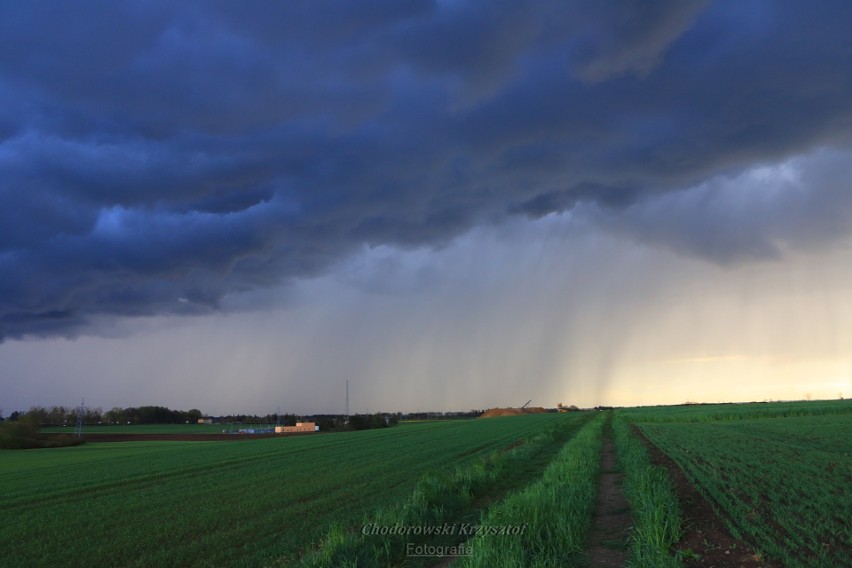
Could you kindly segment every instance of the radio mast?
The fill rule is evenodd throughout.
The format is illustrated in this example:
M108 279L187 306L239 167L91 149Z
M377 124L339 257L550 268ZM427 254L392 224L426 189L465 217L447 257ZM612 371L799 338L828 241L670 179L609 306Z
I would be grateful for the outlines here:
M77 421L74 434L78 437L82 437L83 425L84 416L85 408L84 398L81 399L81 404L78 408Z

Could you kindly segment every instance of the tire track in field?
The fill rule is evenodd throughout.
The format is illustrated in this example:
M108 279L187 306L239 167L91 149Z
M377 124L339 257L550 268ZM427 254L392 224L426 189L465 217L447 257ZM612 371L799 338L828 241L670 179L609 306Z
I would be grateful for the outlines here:
M685 568L779 568L778 564L755 553L750 544L734 537L708 500L704 498L673 459L655 445L635 423L632 428L634 434L644 443L650 454L652 463L666 468L675 490L682 513L684 535L676 547L684 557L683 561Z
M628 559L628 538L632 523L630 508L623 490L624 476L618 467L612 425L612 418L610 414L604 427L602 444L600 473L595 514L588 540L587 554L590 566L601 567L620 567L625 565Z

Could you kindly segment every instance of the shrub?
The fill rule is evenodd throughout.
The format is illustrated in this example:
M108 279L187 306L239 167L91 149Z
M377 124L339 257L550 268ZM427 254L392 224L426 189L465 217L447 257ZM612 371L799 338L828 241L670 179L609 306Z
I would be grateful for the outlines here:
M78 445L84 443L84 439L66 435L58 435L47 437L40 435L36 425L28 421L7 422L0 423L0 448L7 449L26 449L60 447Z

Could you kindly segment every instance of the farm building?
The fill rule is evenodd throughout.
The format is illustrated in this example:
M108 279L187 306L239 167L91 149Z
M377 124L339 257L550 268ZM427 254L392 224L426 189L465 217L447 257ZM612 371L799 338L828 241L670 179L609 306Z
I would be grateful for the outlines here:
M295 426L275 426L275 433L310 432L319 431L319 427L313 422L297 422Z
M213 424L213 419L211 418L198 418L197 423L200 424Z

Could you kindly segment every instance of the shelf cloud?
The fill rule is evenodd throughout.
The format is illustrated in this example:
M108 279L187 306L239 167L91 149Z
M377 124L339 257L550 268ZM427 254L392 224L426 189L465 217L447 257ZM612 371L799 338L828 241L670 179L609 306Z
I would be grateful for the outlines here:
M558 2L477 4L468 2L382 2L168 3L5 4L0 17L0 169L3 181L0 199L0 338L81 333L94 315L198 314L219 309L227 296L318 274L363 245L441 246L474 227L521 215L537 218L588 202L613 211L635 208L624 229L715 260L777 254L768 237L784 238L785 207L711 251L706 245L721 225L679 218L680 191L705 183L701 196L713 218L737 211L731 196L706 185L717 176L734 176L755 165L776 163L821 147L848 149L852 103L848 23L852 10L844 2L824 2L805 10L796 2ZM800 200L847 207L843 181L812 172ZM650 224L645 200L667 192L668 221ZM825 233L816 214L796 234ZM845 216L833 230L847 231Z

